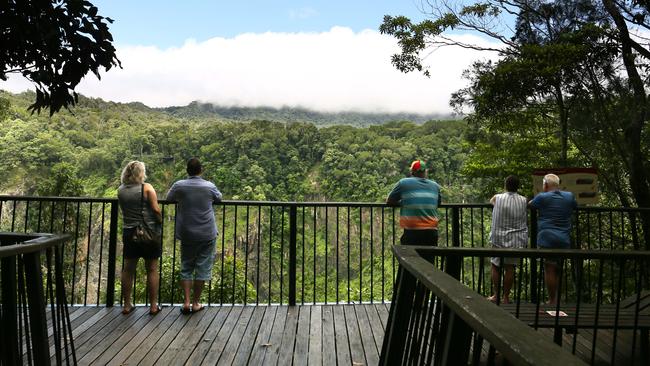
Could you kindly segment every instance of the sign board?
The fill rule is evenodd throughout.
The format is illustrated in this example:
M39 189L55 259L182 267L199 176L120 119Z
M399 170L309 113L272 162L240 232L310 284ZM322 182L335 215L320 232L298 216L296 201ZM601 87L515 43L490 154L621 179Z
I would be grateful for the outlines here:
M596 168L551 168L549 169L537 169L533 171L532 179L533 183L533 192L535 195L543 191L543 177L547 174L555 174L559 176L560 180L560 190L573 192L579 205L590 204L597 204L599 200L598 185L598 177Z

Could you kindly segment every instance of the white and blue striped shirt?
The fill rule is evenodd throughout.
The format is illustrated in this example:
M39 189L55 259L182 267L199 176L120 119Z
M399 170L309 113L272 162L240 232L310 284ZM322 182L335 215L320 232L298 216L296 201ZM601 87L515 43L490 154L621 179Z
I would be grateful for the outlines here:
M504 248L526 248L528 241L527 210L527 201L525 197L513 192L499 193L493 197L493 210L490 240L493 246Z

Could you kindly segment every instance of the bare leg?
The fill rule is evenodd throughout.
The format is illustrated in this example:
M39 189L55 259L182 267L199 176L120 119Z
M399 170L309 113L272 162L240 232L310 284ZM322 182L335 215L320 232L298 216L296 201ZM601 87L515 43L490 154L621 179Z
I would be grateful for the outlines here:
M493 263L491 263L491 269L492 291L492 296L488 297L488 301L489 300L495 303L498 301L499 295L497 292L498 285L501 279L500 278L500 268Z
M193 294L192 309L193 311L197 310L201 308L201 306L199 302L201 297L202 290L204 286L204 280L194 280L193 289Z
M150 301L150 311L154 312L158 312L158 293L159 281L158 264L159 260L157 258L153 259L146 259L145 263L147 271L147 281L148 293Z
M121 281L123 301L123 313L129 313L133 307L132 300L132 288L134 279L135 271L137 264L138 258L124 258L123 269L121 273Z
M553 263L545 262L544 269L545 273L544 277L546 282L549 296L549 304L554 306L557 302L558 277L558 274L557 264Z
M184 302L183 309L190 309L190 294L193 281L191 280L182 280L180 281L184 294Z
M505 272L504 277L503 292L503 296L504 300L503 303L506 304L510 303L510 293L514 280L514 265L504 264L504 268Z

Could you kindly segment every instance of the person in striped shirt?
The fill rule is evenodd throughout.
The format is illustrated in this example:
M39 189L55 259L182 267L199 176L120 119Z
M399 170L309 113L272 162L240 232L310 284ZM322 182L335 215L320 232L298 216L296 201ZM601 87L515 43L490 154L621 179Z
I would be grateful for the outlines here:
M506 192L494 195L490 201L493 206L492 222L490 236L490 241L494 248L526 248L528 241L527 210L527 199L523 196L517 193L520 183L517 176L511 175L505 179L505 188ZM492 294L488 299L496 303L499 298L497 288L500 282L501 268L505 269L502 290L503 288L503 303L510 303L509 297L513 282L514 276L514 268L518 261L518 258L508 258L492 257L491 262ZM503 259L503 266L501 262Z
M404 231L400 241L401 245L430 245L437 246L438 236L438 213L437 209L441 201L440 186L435 181L429 180L425 162L418 160L414 160L410 167L411 176L400 180L388 195L387 204L394 206L400 206L400 226Z

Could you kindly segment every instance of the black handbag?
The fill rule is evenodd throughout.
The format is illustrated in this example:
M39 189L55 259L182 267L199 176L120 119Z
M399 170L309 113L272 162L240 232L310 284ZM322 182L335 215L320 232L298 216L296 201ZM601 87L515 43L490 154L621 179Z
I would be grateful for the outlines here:
M133 233L131 238L133 243L141 244L157 248L161 245L161 234L149 226L144 218L144 184L142 184L141 189L141 200L140 204L141 212L141 220L139 224L134 228Z

